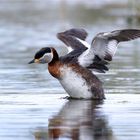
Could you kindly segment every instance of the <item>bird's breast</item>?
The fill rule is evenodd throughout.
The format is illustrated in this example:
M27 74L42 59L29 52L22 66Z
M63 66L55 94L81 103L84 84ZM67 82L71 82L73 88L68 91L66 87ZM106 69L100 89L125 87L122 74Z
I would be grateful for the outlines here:
M61 77L60 69L62 66L63 65L59 62L57 62L53 64L49 64L48 67L49 73L54 77L58 79Z
M85 79L84 79L80 73L78 73L71 68L71 67L64 66L60 68L61 78L60 80L59 80L61 84L66 91L71 97L76 98L90 98L92 97L92 93L91 92L90 87L87 83Z

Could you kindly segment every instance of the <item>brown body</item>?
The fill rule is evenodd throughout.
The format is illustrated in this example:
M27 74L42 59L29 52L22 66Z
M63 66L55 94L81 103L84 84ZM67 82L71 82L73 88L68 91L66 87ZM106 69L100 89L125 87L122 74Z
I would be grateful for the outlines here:
M96 99L104 99L104 93L102 85L102 83L91 71L91 70L101 72L99 73L104 73L109 70L108 65L112 59L116 52L118 43L131 40L136 39L140 37L140 30L136 29L131 29L117 30L110 32L103 32L96 35L90 45L86 42L85 41L85 40L87 36L87 32L83 29L80 29L74 28L64 32L58 33L57 36L68 48L71 48L71 51L67 54L61 57L59 57L55 49L50 47L47 47L43 48L35 54L35 56L33 60L29 62L29 64L34 63L48 63L48 69L50 73L53 77L57 78L63 87L70 96L71 97L75 98Z
M76 73L77 76L82 78L84 82L83 83L88 86L88 92L91 92L93 100L94 99L104 99L105 97L104 98L104 93L102 85L102 82L89 70L83 67L82 67L77 63L75 63L72 61L68 63L66 63L64 59L59 59L59 57L55 49L53 48L51 48L53 53L53 57L54 56L52 60L48 65L48 69L51 75L59 80L63 80L64 76L64 75L61 69L63 69L64 66L66 69L70 69L75 73ZM71 77L71 73L69 73L70 78ZM66 83L69 84L71 85L71 83ZM68 82L70 82L69 80ZM73 82L72 80L71 82ZM82 99L82 96L81 97Z

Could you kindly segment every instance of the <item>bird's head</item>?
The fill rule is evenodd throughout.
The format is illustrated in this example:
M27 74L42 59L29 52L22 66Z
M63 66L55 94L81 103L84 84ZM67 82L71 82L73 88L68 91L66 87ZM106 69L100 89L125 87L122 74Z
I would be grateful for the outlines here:
M53 55L52 48L46 47L41 49L40 49L35 55L33 60L29 62L29 64L34 63L39 63L43 64L51 62L53 58Z

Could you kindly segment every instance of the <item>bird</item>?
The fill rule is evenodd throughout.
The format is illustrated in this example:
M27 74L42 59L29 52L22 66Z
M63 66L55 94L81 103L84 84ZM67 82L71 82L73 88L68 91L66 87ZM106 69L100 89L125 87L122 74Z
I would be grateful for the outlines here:
M95 72L104 73L109 70L108 65L112 61L113 57L115 54L119 43L127 41L136 39L140 37L140 30L138 29L124 29L116 30L108 32L101 32L96 35L93 39L90 45L88 42L87 44L86 39L88 34L86 30L81 28L73 28L57 33L57 35L56 35L59 40L63 42L68 49L68 53L62 56L59 56L55 48L51 46L42 48L34 54L34 59L28 63L30 64L35 63L48 64L48 70L51 75L58 80L64 89L68 94L70 98L77 99L86 99L101 100L105 99L105 97L103 85L102 81L98 78Z

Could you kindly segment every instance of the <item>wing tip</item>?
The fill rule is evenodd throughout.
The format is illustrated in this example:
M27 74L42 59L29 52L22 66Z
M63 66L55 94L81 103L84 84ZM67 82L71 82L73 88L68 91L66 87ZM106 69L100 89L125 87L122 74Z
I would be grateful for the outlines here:
M88 34L86 30L82 28L73 28L66 30L62 32L57 33L57 37L59 37L59 33L60 35L61 33L66 36L68 36L68 35L76 37L80 39L85 40Z
M112 56L111 55L107 53L104 58L104 60L108 61L112 61Z

